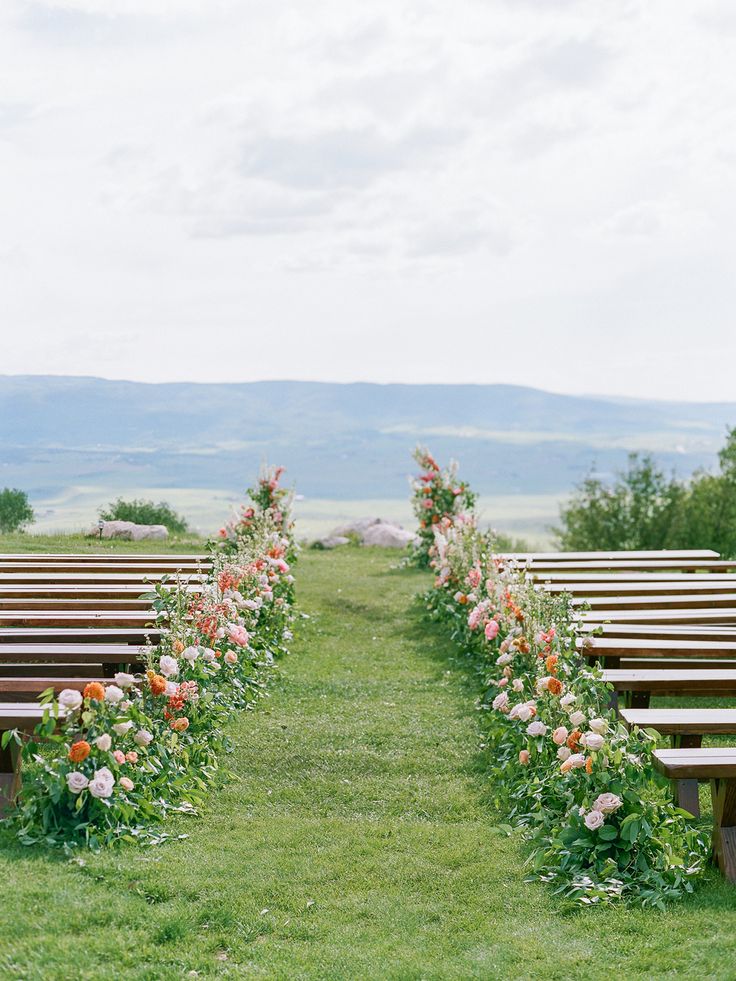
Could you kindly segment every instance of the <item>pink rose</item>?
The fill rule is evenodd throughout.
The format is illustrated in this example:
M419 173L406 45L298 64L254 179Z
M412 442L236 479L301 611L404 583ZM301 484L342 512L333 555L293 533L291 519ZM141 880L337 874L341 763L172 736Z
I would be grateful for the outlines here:
M485 637L490 641L496 638L499 632L499 623L495 620L491 620L486 624L485 631Z
M133 764L137 763L138 759L138 753L134 751L129 751L125 756L125 760L130 763Z
M562 746L567 740L569 734L567 727L561 726L554 730L552 737L553 742L558 746Z
M129 791L133 790L134 786L133 782L130 778L126 777L121 777L118 782L119 784L124 790Z
M120 765L124 763L126 758L124 753L119 750L115 750L112 754L116 762Z
M530 723L527 727L526 731L529 736L543 736L547 731L547 727L544 723L537 719Z
M608 814L613 813L622 806L623 802L620 797L612 793L602 793L596 800L593 805L594 809L599 811L604 814Z
M224 660L229 664L233 664L237 663L238 658L236 652L228 651L225 655Z
M530 756L529 750L521 750L519 753L519 763L526 766L529 762Z
M243 647L247 646L249 641L249 636L247 631L243 626L233 624L228 627L228 637L231 642Z

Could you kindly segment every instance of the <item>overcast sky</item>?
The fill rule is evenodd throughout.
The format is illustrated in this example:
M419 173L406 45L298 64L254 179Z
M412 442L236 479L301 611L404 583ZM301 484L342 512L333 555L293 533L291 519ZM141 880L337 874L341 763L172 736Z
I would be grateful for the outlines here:
M0 373L63 373L146 380L240 381L267 378L425 382L512 382L562 391L708 400L736 399L736 2L727 0L252 0L1 0L0 25Z

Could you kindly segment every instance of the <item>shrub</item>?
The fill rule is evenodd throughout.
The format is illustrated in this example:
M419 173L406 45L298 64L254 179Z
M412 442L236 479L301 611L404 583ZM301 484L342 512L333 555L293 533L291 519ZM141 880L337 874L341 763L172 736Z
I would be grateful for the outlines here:
M29 502L27 494L23 491L16 489L4 488L0 493L0 532L7 533L21 530L27 525L33 522L35 517L34 512Z
M100 512L100 519L107 521L118 520L129 521L139 524L152 525L156 524L163 525L172 533L185 533L188 529L187 521L181 516L177 514L167 502L161 502L157 504L152 501L137 499L127 501L119 498Z

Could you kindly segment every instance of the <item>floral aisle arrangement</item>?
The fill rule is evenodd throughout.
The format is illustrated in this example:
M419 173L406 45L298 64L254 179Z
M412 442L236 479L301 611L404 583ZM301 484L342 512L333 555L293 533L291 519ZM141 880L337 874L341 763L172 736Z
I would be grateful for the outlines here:
M82 692L71 689L45 695L47 711L33 738L23 746L27 775L11 820L16 821L21 842L97 848L118 839L161 840L156 827L173 811L192 811L201 804L218 772L220 756L229 747L223 726L233 711L251 707L263 691L269 667L284 650L291 636L293 612L293 577L286 557L293 545L283 512L277 521L271 509L257 510L252 519L240 526L225 550L218 543L212 546L212 568L204 584L178 579L159 583L149 599L168 628L159 645L146 649L144 670L135 674L118 672L109 683L89 682Z
M507 833L520 828L530 845L529 865L532 876L551 884L557 893L580 904L594 904L621 898L647 905L659 905L692 889L695 876L702 870L709 849L703 836L674 805L652 769L650 756L657 736L651 731L628 731L609 708L610 690L601 680L600 669L587 665L577 652L575 626L568 600L540 593L524 579L524 570L494 554L492 534L482 533L465 517L460 522L446 515L436 522L429 560L436 579L425 598L431 617L447 626L454 640L476 660L484 684L480 705L487 719L489 772L501 811L508 815Z
M285 467L264 465L261 469L256 485L247 491L251 503L243 505L237 515L220 529L219 536L221 546L226 550L236 548L240 539L249 536L251 527L266 519L290 541L290 557L293 559L294 545L292 511L294 494L292 490L281 486L280 481L285 471Z
M412 561L421 567L428 567L430 560L430 554L434 541L434 529L445 519L455 522L470 519L476 498L466 483L458 480L457 474L458 466L453 460L448 467L442 469L426 448L418 446L412 455L421 472L412 479L412 506L418 522L418 541L412 553Z

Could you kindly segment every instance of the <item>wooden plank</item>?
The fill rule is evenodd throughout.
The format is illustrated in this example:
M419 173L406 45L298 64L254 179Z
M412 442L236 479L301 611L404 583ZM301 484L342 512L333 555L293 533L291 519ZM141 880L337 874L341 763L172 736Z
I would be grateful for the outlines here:
M664 735L691 734L736 734L736 710L724 708L651 708L645 709L625 708L620 711L620 716L629 727L652 728Z
M18 571L14 572L0 573L0 586L22 584L47 586L52 584L65 585L129 585L142 587L141 592L145 591L147 584L161 581L169 574L153 571L146 574L104 571L98 572L59 572L51 573ZM192 582L201 582L206 577L195 574L188 574L186 580Z
M669 627L674 629L700 626L705 632L709 629L723 629L736 625L736 608L711 611L706 610L647 611L583 611L576 613L575 618L582 624L614 626L618 624L636 627Z
M553 595L568 593L572 597L618 596L622 597L634 595L675 595L694 596L700 594L734 594L736 601L736 576L730 584L722 581L708 582L710 581L688 583L680 581L648 583L636 582L546 583L536 585L540 591Z
M136 583L129 585L58 585L30 585L0 586L0 598L14 599L24 597L42 599L122 599L139 598L141 595L152 591L152 585ZM194 595L198 594L202 588L201 584L195 583L190 583L183 586L185 591Z
M36 699L49 688L53 688L56 694L65 689L71 689L82 691L86 685L92 681L103 683L111 681L101 676L91 677L47 676L28 676L0 677L0 705L5 701L31 701Z
M0 666L4 661L13 662L83 663L131 663L139 660L143 655L146 644L126 644L110 642L106 643L86 643L41 642L9 643L0 645Z
M14 553L0 553L0 562L73 562L103 562L111 564L122 563L133 561L143 563L160 563L164 565L176 564L182 561L189 562L211 562L211 556L205 553L162 553L108 552L101 551L85 553L38 553L34 552Z
M23 597L10 599L0 596L0 613L11 611L32 611L67 612L92 610L97 611L143 611L152 609L149 601L140 599L40 599Z
M580 573L589 573L606 571L619 574L627 574L631 572L701 572L726 573L736 571L736 562L723 560L636 560L632 559L623 561L592 561L584 563L564 562L534 562L526 567L528 573L536 578L545 578L548 574L561 573L570 576Z
M733 609L736 602L734 593L700 593L685 594L641 595L591 596L575 596L572 600L572 607L588 605L592 611L601 609L619 612L623 610L652 610L666 612L678 609L687 610L717 608Z
M201 564L190 563L173 566L149 565L137 563L119 563L112 565L105 563L67 563L45 564L23 563L0 563L0 574L23 573L33 573L52 577L60 573L81 573L87 575L109 572L135 574L141 577L148 577L152 575L166 575L172 578L178 574L185 575L205 572L212 567Z
M701 656L711 658L736 657L736 640L726 641L721 640L687 639L668 639L618 638L608 637L589 637L577 639L577 649L587 656L623 656L634 654L638 657L694 657Z
M155 625L157 614L149 609L142 611L97 611L93 610L75 611L31 611L23 610L11 612L5 611L0 612L0 629L12 627L93 627L142 627ZM160 622L158 626L163 626Z
M158 629L145 630L134 628L117 627L105 628L88 628L58 627L56 628L10 628L0 629L0 653L4 646L22 643L41 643L45 642L72 643L81 645L116 641L134 644L146 644L149 637L152 643L157 643L164 632Z
M546 574L527 573L527 578L535 582L553 585L558 584L574 583L607 584L611 583L630 584L684 583L693 586L699 583L722 583L727 586L736 583L736 575L729 573L721 573L635 572L610 573L584 571L577 573L571 569L569 572L563 571Z
M710 549L694 550L665 550L580 551L534 552L502 552L501 557L524 560L561 561L627 559L674 558L672 559L720 558L719 553Z
M653 763L658 770L673 779L690 778L704 780L716 778L736 778L736 748L724 747L708 747L695 749L658 749L653 752Z
M611 684L616 691L650 691L657 694L710 693L728 694L736 693L736 668L701 669L685 668L674 670L632 668L606 669L601 673L604 683Z
M0 658L0 671L2 678L7 680L32 676L36 677L75 678L86 681L96 678L102 673L101 662L92 660L84 663L72 659L70 654L68 660L56 663L40 663L28 662L18 663L6 662Z

